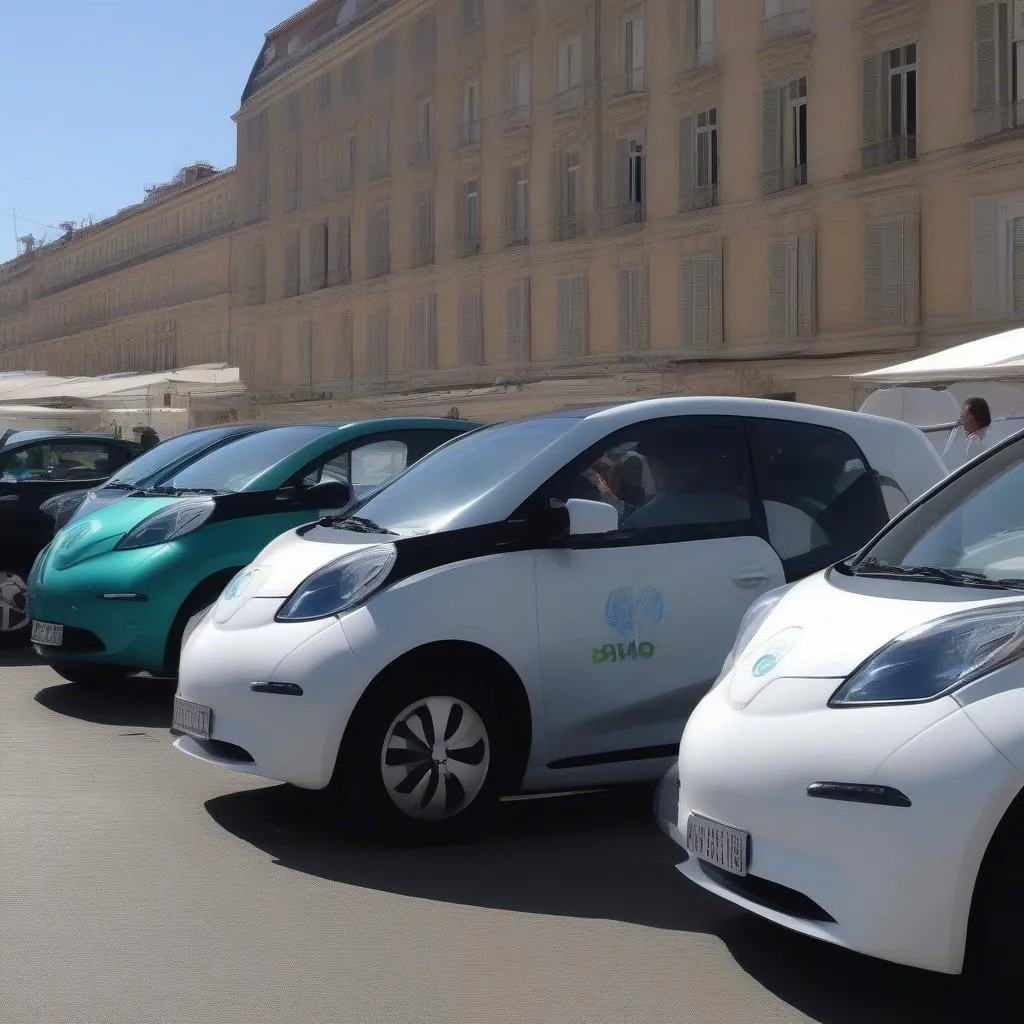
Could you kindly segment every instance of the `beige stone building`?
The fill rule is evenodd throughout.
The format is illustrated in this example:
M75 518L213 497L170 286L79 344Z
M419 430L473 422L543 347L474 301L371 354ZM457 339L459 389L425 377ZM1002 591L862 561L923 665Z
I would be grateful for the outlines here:
M108 341L177 322L179 362L215 348L236 360L265 411L276 401L313 398L272 414L293 417L379 410L448 411L484 418L641 394L698 392L782 395L844 407L857 401L842 376L1017 325L1024 302L1024 3L963 0L318 0L268 34L237 111L237 168L93 229L93 246L203 196L222 196L233 231L112 273L99 314L88 312L100 282L67 266L89 237L37 255L29 286L15 265L0 269L0 332L6 365L96 367L125 359ZM175 258L189 268L202 252L210 294L145 292L149 306L111 320L111 285L158 278Z

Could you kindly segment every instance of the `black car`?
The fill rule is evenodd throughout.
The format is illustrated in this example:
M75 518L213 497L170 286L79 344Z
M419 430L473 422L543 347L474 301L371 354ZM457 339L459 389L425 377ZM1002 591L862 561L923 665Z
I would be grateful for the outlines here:
M35 558L53 537L54 521L40 506L58 494L97 485L141 453L140 443L105 434L29 431L0 437L0 600L0 645L28 640L27 579Z

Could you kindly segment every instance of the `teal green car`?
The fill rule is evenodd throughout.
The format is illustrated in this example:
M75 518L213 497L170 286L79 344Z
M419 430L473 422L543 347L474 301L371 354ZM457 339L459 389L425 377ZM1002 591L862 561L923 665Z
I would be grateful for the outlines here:
M215 601L229 580L281 532L338 511L385 483L435 447L478 425L451 419L387 418L340 425L328 423L275 426L233 441L185 467L157 487L135 493L67 525L37 557L27 584L33 647L63 677L74 682L92 682L144 673L159 677L174 677L187 625Z

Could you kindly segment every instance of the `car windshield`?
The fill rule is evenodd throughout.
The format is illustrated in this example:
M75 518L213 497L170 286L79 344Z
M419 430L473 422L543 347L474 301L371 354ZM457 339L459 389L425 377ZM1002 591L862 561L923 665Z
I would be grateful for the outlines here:
M991 585L1024 589L1024 457L1024 440L993 455L948 483L880 537L878 541L848 563L849 571L864 575L911 577L933 582L986 586Z
M162 483L160 487L172 490L209 490L221 492L232 492L242 490L258 476L306 444L336 429L333 424L276 427L245 436L238 440L220 447L180 470Z
M440 528L455 515L484 496L503 480L518 470L578 423L578 419L552 417L491 426L467 434L433 451L371 496L354 511L362 519L394 531Z
M235 432L234 428L224 427L187 433L168 439L135 459L110 478L104 486L111 487L120 484L134 484L149 478L162 469L221 440Z

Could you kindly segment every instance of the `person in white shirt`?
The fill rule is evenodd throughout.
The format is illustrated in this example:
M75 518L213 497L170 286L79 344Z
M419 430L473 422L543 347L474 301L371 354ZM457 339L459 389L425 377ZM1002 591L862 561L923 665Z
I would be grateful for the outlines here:
M967 398L963 403L958 425L951 434L942 455L943 460L950 471L957 469L985 450L987 446L985 438L992 421L989 405L984 398L973 396Z

